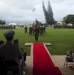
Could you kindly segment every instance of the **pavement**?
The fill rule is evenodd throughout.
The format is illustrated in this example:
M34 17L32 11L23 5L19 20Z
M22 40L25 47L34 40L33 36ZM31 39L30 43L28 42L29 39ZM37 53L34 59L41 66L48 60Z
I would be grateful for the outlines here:
M63 75L74 75L74 69L72 69L66 66L65 68L64 64L66 55L51 55L51 54L48 50L46 46L47 45L52 45L49 43L44 43L44 45L52 60L55 66L59 68L62 74ZM30 47L31 45L31 51L30 56L27 56L26 61L26 65L24 69L26 74L24 75L33 75L33 43L25 43L25 46L29 45Z

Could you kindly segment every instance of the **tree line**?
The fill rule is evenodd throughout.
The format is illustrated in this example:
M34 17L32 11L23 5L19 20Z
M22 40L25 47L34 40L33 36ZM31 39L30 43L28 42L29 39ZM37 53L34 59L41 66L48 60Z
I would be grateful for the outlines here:
M45 18L47 24L51 25L52 27L52 25L57 23L57 21L55 21L54 16L50 2L49 0L48 3L47 10L45 7L44 2L42 2L42 6ZM70 23L74 25L74 14L70 14L68 15L63 18L63 22L67 24Z
M45 7L44 2L42 2L42 6L43 10L46 23L47 24L51 25L52 27L52 25L57 23L57 22L54 18L54 16L53 11L49 0L48 3L47 10ZM63 22L67 24L70 23L74 26L74 14L70 14L68 15L63 18ZM7 23L3 20L0 20L0 24L3 25ZM40 23L41 25L41 22Z
M0 24L3 25L6 23L4 20L0 20Z
M43 1L42 3L42 6L45 18L46 22L46 23L51 25L56 23L55 19L54 21L53 13L50 3L50 1L48 1L48 6L46 10L45 6Z

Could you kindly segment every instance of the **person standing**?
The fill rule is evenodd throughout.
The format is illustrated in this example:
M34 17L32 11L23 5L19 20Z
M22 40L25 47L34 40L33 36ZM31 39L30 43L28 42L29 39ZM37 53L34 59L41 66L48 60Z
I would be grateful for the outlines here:
M33 33L33 27L31 25L29 28L29 35L32 35Z
M38 41L39 31L39 27L35 27L34 31L35 41Z
M27 33L27 26L25 26L24 29L25 29L25 33Z

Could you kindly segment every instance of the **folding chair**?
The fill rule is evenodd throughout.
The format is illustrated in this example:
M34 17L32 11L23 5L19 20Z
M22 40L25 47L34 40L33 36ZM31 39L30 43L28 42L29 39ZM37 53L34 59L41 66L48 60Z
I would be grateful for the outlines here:
M1 55L0 58L0 75L7 75L7 73L5 64L5 60Z
M13 75L16 75L14 74L20 75L20 73L19 66L17 62L13 60L10 60L5 62L6 63L6 67L7 73L10 71L14 72L13 73Z
M66 56L65 59L64 66L67 67L74 66L74 53L72 53L72 59L70 58L66 58L71 56Z

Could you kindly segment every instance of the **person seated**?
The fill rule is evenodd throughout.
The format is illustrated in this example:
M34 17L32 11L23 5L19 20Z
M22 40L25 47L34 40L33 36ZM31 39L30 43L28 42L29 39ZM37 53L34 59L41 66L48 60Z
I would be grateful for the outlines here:
M11 30L9 30L4 33L4 34L6 41L6 43L1 46L0 49L0 56L4 57L5 61L14 60L18 63L20 70L20 75L24 74L23 73L23 68L22 59L22 55L20 51L20 48L19 48L15 45L12 43L12 41L14 37L15 32ZM20 62L20 60L21 60L21 61Z
M19 42L18 39L14 39L13 42L13 43L19 47L21 51L24 61L26 61L26 52L23 50L24 49L19 46Z
M74 63L74 51L72 54L73 61Z
M0 45L1 47L4 43L4 41L2 40L0 40Z
M73 54L74 52L70 50L71 51L67 51L66 61L69 62L73 62Z
M73 62L73 61L72 57L71 57L67 55L66 57L66 61L69 62Z

